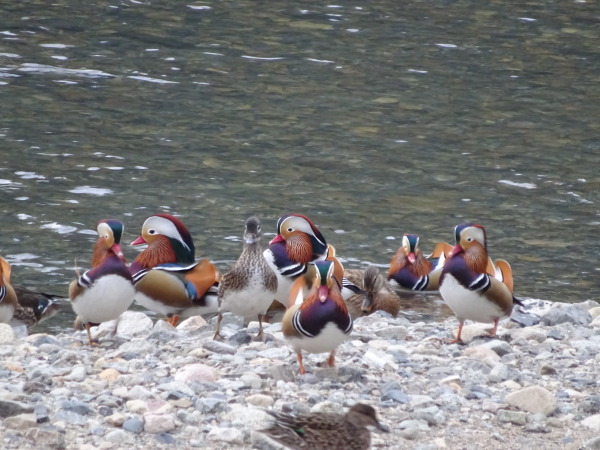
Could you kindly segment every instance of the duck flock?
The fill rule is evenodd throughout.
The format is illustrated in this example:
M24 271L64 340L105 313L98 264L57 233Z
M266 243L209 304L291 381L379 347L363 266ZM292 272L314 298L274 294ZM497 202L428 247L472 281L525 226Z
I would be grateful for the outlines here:
M196 260L194 244L190 233L180 219L168 214L157 214L145 219L140 235L131 245L148 245L128 266L120 247L124 226L120 221L112 219L101 220L97 226L98 237L93 252L91 268L78 276L69 286L70 303L79 323L87 330L89 345L95 345L90 332L90 327L119 318L134 302L164 318L174 327L180 319L197 315L218 314L214 339L221 339L220 328L222 314L228 312L260 323L256 340L264 340L263 323L282 313L282 333L296 354L300 373L305 374L302 353L327 353L327 365L334 367L336 348L352 334L353 319L382 310L396 317L400 310L400 299L395 290L437 291L458 318L459 326L455 338L448 343L461 343L461 332L465 319L494 324L489 336L494 336L500 319L511 314L514 303L521 303L513 295L513 284L510 266L505 260L492 261L488 256L485 229L480 225L469 223L457 225L454 232L455 246L438 242L432 254L426 257L419 247L419 236L405 233L401 246L392 258L386 280L376 266L345 270L331 245L308 217L298 214L283 215L277 222L277 234L265 247L261 242L261 226L258 218L252 216L246 220L241 254L232 268L223 274L207 259ZM366 443L345 448L369 448L367 424L386 432L386 427L378 422L375 411L367 405L357 404L343 418L299 418L273 413L275 420L268 434L275 439L289 444L290 434L306 444L311 442L310 424L341 421L356 431L349 434L367 436ZM10 264L0 257L0 322L9 323L13 318L40 317L53 299L38 296L36 304L27 304L30 292L10 284Z

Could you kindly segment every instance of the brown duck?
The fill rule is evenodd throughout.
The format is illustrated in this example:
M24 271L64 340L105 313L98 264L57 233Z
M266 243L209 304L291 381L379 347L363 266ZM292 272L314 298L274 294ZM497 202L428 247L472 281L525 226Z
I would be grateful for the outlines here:
M400 298L391 288L389 284L380 273L378 267L371 265L364 269L349 269L345 271L345 278L361 289L365 293L356 294L345 300L348 310L354 319L358 317L369 315L376 311L383 310L396 318L400 310Z
M293 415L266 411L276 419L269 428L259 431L273 440L293 450L366 450L371 448L371 439L370 432L367 427L372 426L384 432L389 432L389 427L379 422L375 409L368 405L357 402L346 414L324 413L314 413Z

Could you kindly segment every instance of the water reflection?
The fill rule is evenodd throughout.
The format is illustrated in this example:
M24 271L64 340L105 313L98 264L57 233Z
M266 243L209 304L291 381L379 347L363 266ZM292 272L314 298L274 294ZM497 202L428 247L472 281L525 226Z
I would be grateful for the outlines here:
M0 251L14 266L13 277L31 287L64 294L76 268L90 259L95 224L100 218L117 217L127 225L124 240L135 238L145 218L158 210L180 215L193 233L200 255L214 259L224 271L240 252L239 236L246 216L258 213L266 231L273 231L278 215L292 211L308 214L351 267L373 262L385 268L405 232L419 233L426 251L438 240L450 241L455 224L473 219L487 226L491 257L508 259L514 267L517 294L571 302L598 297L598 210L600 179L597 173L600 127L597 117L600 64L594 2L498 2L488 5L467 1L439 3L377 1L350 5L316 5L312 2L271 7L253 2L159 2L104 2L84 5L71 1L51 5L37 1L1 5L0 87L4 112L0 129L0 204L3 215ZM131 261L135 250L125 249Z

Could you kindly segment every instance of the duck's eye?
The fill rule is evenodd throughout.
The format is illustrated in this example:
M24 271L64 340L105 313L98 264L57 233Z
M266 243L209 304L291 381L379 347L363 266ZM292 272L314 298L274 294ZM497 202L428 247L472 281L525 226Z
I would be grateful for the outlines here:
M467 242L471 242L473 239L474 238L468 237L467 240Z
M148 232L148 234L153 235L157 232L153 229L150 229Z
M288 227L287 230L289 232L291 232L295 230L291 227Z
M258 226L257 229L257 231L261 231L261 226Z
M107 235L106 233L103 237L106 239L110 238L109 237L108 233Z

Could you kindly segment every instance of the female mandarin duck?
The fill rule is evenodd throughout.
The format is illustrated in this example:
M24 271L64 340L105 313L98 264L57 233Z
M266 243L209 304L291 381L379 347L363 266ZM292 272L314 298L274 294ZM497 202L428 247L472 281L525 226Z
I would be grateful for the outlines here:
M94 250L92 260L92 268L84 273L71 283L69 287L69 296L72 308L81 323L85 325L90 346L94 343L91 336L90 327L94 325L116 319L132 305L135 292L130 275L120 245L120 241L124 227L122 223L116 220L109 219L100 221L97 226L98 237Z
M381 274L376 266L371 265L364 269L349 269L345 271L346 278L361 289L362 293L354 295L345 300L350 313L354 319L359 317L368 315L376 311L382 310L396 318L400 310L400 297L394 292Z
M9 323L13 317L18 304L16 293L10 283L11 268L8 262L4 258L0 257L0 323Z
M440 279L440 293L443 299L453 311L459 321L459 326L456 339L450 342L461 342L461 332L466 319L481 322L494 322L494 326L489 335L495 337L499 319L511 314L514 302L521 303L512 295L512 276L509 264L502 260L496 270L505 278L504 282L488 274L490 262L487 251L485 230L482 226L469 223L456 226L455 231L456 244L444 265Z
M449 244L441 242L437 244L432 254L428 256L424 256L419 246L419 236L412 234L404 234L401 246L391 260L390 268L388 274L388 280L392 286L398 286L407 289L421 291L439 290L439 280L444 262L446 258L450 253L452 248Z
M136 290L135 301L146 308L168 318L169 323L175 327L180 317L189 317L218 311L217 290L221 275L215 266L206 259L195 262L195 248L190 233L179 219L167 214L158 214L150 217L144 222L141 235L131 245L149 244L147 248L136 257L130 268Z
M307 414L292 415L270 411L265 411L275 418L274 422L269 428L259 431L272 439L282 444L287 448L295 450L309 449L314 450L367 450L371 448L371 439L370 432L367 427L372 426L384 432L389 432L389 427L379 422L375 409L369 405L357 403L345 414L326 413L318 412Z
M310 283L311 288L302 303L298 303L293 293L290 296L290 302L295 301L297 302L289 307L282 320L282 332L296 352L301 374L305 373L302 355L303 350L309 353L319 353L330 352L328 363L331 368L335 364L335 350L348 336L352 329L352 319L341 296L341 284L334 276L335 265L330 261L318 261L310 265L303 277L304 282Z
M258 318L260 328L256 339L263 339L262 321L277 292L277 277L264 258L261 242L262 233L259 218L251 217L246 220L243 238L244 246L242 253L231 270L224 275L219 284L218 291L218 303L219 311L214 338L220 337L219 330L222 317L222 312L227 311L242 316L248 320Z
M318 260L324 259L327 249L327 245L324 237L310 219L302 215L297 214L283 215L277 222L277 236L270 241L268 246L263 253L266 260L277 276L278 284L277 292L274 298L280 303L287 307L289 300L289 291L294 280L305 272L309 263Z
M63 298L62 296L38 292L22 286L14 285L13 287L18 299L18 305L12 321L31 327L51 317L59 311L60 307L56 301Z

